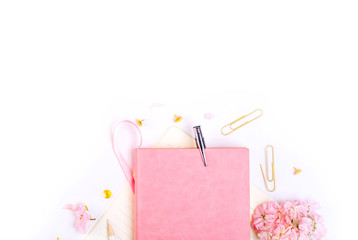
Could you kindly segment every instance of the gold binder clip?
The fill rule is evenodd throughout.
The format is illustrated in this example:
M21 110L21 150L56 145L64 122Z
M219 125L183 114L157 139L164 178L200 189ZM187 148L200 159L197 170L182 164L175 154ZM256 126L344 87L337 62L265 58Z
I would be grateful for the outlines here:
M275 174L274 157L274 149L272 145L270 145L266 147L266 178L263 169L261 163L260 166L262 173L265 184L268 191L271 192L275 191L276 185L275 178ZM272 175L271 179L269 178L268 161L268 149L271 148L272 158ZM269 182L273 182L273 185L274 183L273 189L270 190L268 186L267 181Z
M263 112L261 109L257 109L252 112L239 118L232 122L228 124L221 128L221 133L226 136L227 135L242 127L247 124L258 118L262 116ZM234 126L233 125L243 119L257 112L260 112L259 115L250 120L247 121L236 127ZM227 128L229 128L228 131L229 132L226 132L223 130Z

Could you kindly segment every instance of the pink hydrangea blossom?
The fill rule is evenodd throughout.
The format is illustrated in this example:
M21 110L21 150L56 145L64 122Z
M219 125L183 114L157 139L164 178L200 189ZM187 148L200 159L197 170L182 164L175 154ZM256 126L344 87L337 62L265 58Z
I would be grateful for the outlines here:
M279 208L279 204L273 201L262 204L256 208L252 217L252 225L255 231L258 232L265 231L270 228L274 225L277 218L277 209Z
M313 235L315 238L316 239L320 239L325 235L327 230L326 229L323 223L323 218L322 216L315 213L312 215L313 221L313 229L314 227Z
M291 233L291 229L289 227L282 224L278 224L280 225L277 225L273 232L272 240L290 240L289 237Z
M260 205L254 210L252 217L252 227L257 233L260 240L320 240L326 233L326 229L323 223L323 217L315 212L319 208L319 204L316 202L290 201L282 202L281 204L271 201L272 202L267 202Z

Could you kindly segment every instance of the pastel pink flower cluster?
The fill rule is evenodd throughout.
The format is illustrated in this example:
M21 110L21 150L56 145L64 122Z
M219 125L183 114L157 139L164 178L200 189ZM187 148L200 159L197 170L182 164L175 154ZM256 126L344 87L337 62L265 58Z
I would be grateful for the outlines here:
M326 229L323 223L323 217L315 212L320 207L318 203L314 202L292 201L287 201L280 204L274 201L270 201L260 205L255 209L252 218L252 226L255 232L257 232L258 236L261 240L320 240L326 233Z

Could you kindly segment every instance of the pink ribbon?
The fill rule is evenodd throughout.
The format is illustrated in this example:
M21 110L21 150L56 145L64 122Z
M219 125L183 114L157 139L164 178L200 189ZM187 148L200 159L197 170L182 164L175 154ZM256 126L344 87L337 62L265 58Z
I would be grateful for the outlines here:
M116 151L115 141L115 134L117 127L123 124L127 123L135 127L135 128L139 134L140 138L140 142L138 146L139 149L142 145L142 136L141 132L139 128L134 122L127 120L123 120L114 125L112 129L111 136L112 147L116 157L121 167L126 178L130 184L133 191L134 193L135 189L134 187L135 181L133 175L133 171L128 164L124 157L120 151Z

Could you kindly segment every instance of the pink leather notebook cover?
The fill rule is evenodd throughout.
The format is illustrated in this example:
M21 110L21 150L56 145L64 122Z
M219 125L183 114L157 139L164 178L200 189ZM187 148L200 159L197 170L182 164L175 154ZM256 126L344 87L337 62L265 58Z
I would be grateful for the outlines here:
M249 162L249 152L247 148L207 148L205 152L208 166L204 166L198 149L135 149L134 159L135 169L136 238L138 240L227 240L250 240L250 203Z

